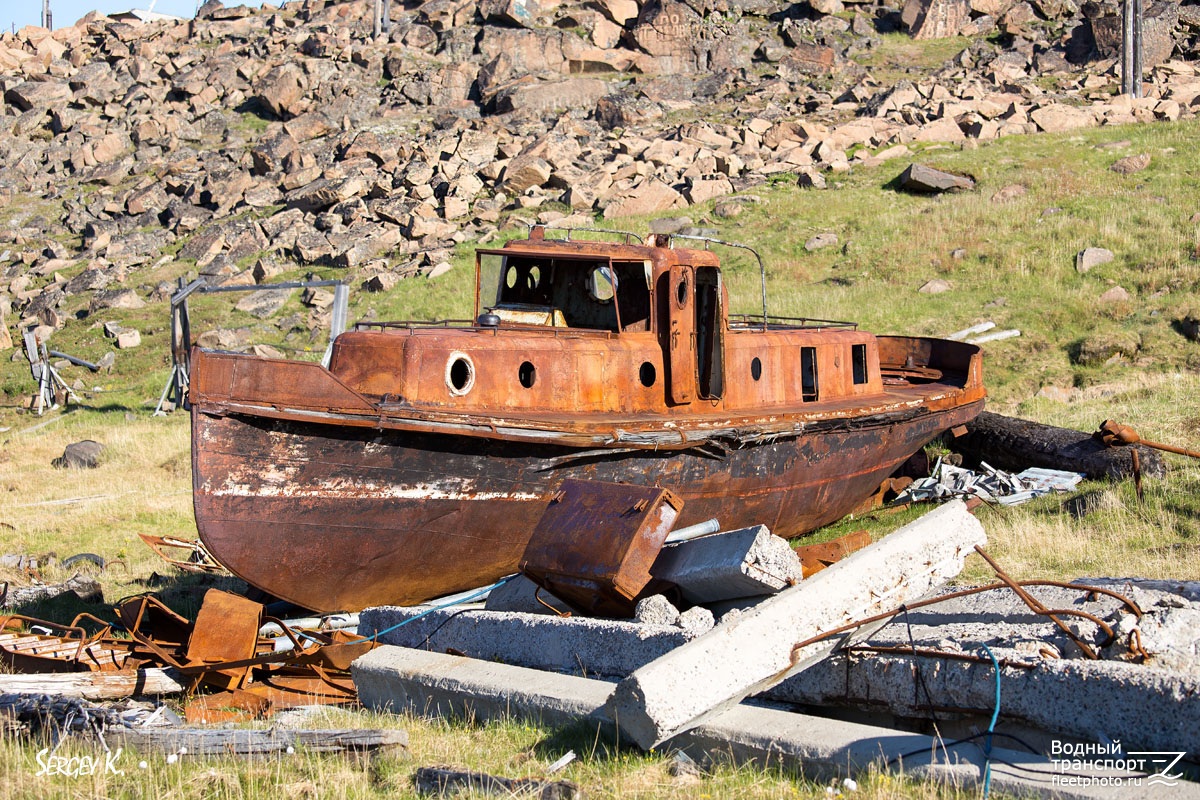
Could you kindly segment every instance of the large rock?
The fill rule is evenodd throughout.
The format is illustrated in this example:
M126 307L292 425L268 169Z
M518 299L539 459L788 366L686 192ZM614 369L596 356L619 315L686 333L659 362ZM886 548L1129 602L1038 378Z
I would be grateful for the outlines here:
M84 440L67 445L62 456L56 458L51 462L54 468L88 469L96 468L99 464L99 460L104 450L104 446L93 440Z
M6 91L4 95L4 100L22 111L28 111L34 108L48 108L60 106L71 100L72 92L66 84L53 80L27 81L16 85Z
M1095 115L1088 109L1058 104L1054 104L1041 107L1029 113L1030 119L1043 131L1052 133L1068 131L1098 125Z
M277 117L284 119L297 115L305 105L305 89L302 72L295 64L288 63L271 70L260 80L257 89L257 98Z
M909 165L897 179L900 188L908 191L922 193L937 193L954 190L968 190L973 189L975 185L974 180L969 177L945 172L920 164L913 163Z
M688 5L670 0L650 0L644 4L632 31L632 36L641 49L655 57L657 65L663 73L692 73L698 70L696 44L701 41L704 22L698 13Z
M1152 2L1145 6L1143 14L1142 43L1142 67L1147 70L1168 60L1175 48L1174 32L1179 23L1180 5L1174 2ZM1120 58L1123 39L1123 19L1119 6L1095 3L1086 3L1083 8L1089 22L1097 51L1102 58Z
M649 214L685 206L686 202L682 195L661 181L653 179L619 194L610 200L604 208L603 217L607 219L619 217Z
M903 11L903 17L909 29L910 35L915 39L932 39L947 38L959 35L970 18L971 4L969 0L908 0Z

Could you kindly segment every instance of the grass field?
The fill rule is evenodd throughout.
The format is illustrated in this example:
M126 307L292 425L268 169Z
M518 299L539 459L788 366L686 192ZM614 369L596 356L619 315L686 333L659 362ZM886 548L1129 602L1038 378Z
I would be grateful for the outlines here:
M986 345L985 370L993 409L1088 431L1108 417L1133 425L1146 438L1200 448L1200 346L1178 333L1175 322L1192 312L1198 277L1200 153L1193 147L1200 125L1188 122L1092 130L1072 135L1018 137L970 149L927 147L915 159L977 178L976 192L929 197L909 196L889 188L904 163L852 171L826 192L801 191L782 181L756 188L745 212L734 220L714 220L701 207L686 211L696 223L760 248L768 264L772 314L854 320L879 333L944 334L988 319L1023 336ZM168 376L167 307L154 304L134 312L104 312L101 318L139 326L145 339L141 349L120 352L113 372L96 376L70 366L62 371L69 382L80 381L82 405L36 418L17 409L34 387L23 358L0 364L0 553L96 553L113 562L101 576L109 602L145 589L152 572L170 572L137 538L138 532L192 536L188 426L184 414L156 418L149 415ZM409 797L409 776L416 766L447 762L516 776L534 775L570 747L582 757L564 773L595 797L825 797L825 787L770 770L720 767L697 778L672 778L666 758L515 723L485 727L334 711L328 723L339 726L402 725L413 735L411 759L384 756L367 763L312 754L266 761L187 760L179 767L151 757L144 772L129 758L125 775L78 782L34 777L36 748L7 737L0 745L0 795L8 797ZM1170 475L1148 485L1145 504L1138 504L1128 484L1088 483L1082 489L1099 494L1098 511L1079 520L1063 512L1059 497L981 513L993 554L1019 578L1115 575L1200 579L1200 467L1170 456ZM462 249L451 272L437 280L409 279L387 296L353 292L351 317L400 318L469 316L469 250ZM282 344L298 355L319 353L324 344L230 310L229 301L217 295L194 302L194 329L247 326L256 340ZM875 773L861 776L859 796L871 798L959 797L969 795ZM110 347L89 318L72 322L55 337L54 347L95 361ZM105 444L104 463L95 471L65 472L49 466L68 443L91 438ZM729 276L736 311L757 311L757 268L734 256ZM821 537L863 526L880 536L921 511L844 521ZM191 613L205 585L195 579L170 580L166 597L184 613ZM1091 245L1111 249L1116 259L1083 275L1074 270L1074 253ZM1151 167L1128 177L1107 170L1117 157L1151 153ZM807 253L802 243L821 231L837 233L840 246ZM1108 359L1084 359L1085 343L1117 342ZM950 281L951 291L929 296L916 291L933 277ZM1131 299L1101 304L1099 296L1115 285L1127 289ZM961 581L983 581L990 573L974 558ZM1044 386L1070 392L1070 403L1035 396ZM1004 203L992 199L999 189L1018 184L1025 193ZM62 602L41 611L68 617L80 608ZM305 313L295 296L280 316ZM51 567L48 582L70 577ZM643 229L645 220L626 220L626 228Z

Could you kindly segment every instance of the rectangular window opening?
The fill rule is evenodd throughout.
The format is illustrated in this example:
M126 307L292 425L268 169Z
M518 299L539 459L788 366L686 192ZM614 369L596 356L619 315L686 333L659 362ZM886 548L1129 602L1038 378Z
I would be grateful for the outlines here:
M853 384L859 385L868 383L866 345L864 344L854 344L852 350Z
M818 379L815 347L801 347L801 366L802 398L803 402L812 402L818 400Z

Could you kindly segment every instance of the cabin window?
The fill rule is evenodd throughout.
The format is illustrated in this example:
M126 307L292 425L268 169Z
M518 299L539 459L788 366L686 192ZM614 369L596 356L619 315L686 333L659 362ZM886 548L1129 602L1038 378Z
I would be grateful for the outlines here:
M802 401L811 402L818 400L818 378L816 352L816 347L801 347L801 367Z
M639 379L643 386L648 388L653 386L656 380L656 368L651 362L643 362L640 367L639 372Z
M475 367L470 357L463 353L456 352L451 354L446 366L445 381L452 396L461 396L470 392L474 385L475 379Z
M523 387L528 389L533 387L536 379L536 368L531 362L525 361L520 365L518 373L519 381Z
M853 383L856 385L866 384L868 382L866 344L854 344L852 350Z
M761 360L756 356L752 361L750 367L752 377L756 382L761 378L762 372L762 365Z
M495 259L489 254L480 263L480 290L490 282L498 288L493 308L506 321L529 325L541 324L573 328L612 331L649 331L650 309L650 293L646 265L642 262L611 262L607 259L514 254Z
M598 302L605 303L611 302L615 295L614 278L612 272L608 266L599 266L592 270L588 287L590 296Z

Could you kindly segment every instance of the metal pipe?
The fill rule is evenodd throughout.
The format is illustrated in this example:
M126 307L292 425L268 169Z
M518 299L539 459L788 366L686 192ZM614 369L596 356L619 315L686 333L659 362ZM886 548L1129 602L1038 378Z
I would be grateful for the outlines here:
M664 544L671 544L686 541L706 535L718 532L720 529L720 523L716 518L712 518L703 522L675 530L670 532L666 538Z
M311 617L283 620L283 624L294 630L335 630L356 627L359 623L359 614L350 614L348 615L334 615L319 617ZM283 635L283 631L279 624L270 622L263 625L259 630L259 636L272 637Z
M74 365L87 368L93 372L98 372L101 368L95 364L59 351L49 350L48 355L65 359Z
M1008 329L987 334L970 339L967 343L972 344L977 344L1017 337L1021 336L1021 331L1017 329Z
M947 335L945 338L952 341L961 341L972 335L983 333L996 327L996 323L992 321L986 321Z

